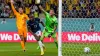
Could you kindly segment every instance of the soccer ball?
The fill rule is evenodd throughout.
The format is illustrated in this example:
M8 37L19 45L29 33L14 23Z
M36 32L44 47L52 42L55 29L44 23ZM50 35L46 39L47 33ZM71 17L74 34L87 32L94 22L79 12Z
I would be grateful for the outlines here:
M89 53L90 52L90 48L89 47L85 47L84 50L85 53Z
M37 3L40 4L40 0L37 0Z

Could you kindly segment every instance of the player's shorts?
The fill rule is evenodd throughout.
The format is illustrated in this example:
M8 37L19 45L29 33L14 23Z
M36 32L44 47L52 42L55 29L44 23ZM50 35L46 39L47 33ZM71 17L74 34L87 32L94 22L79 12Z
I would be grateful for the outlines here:
M39 32L38 30L35 34L38 36L41 36L42 34L40 29Z
M43 33L44 38L45 37L47 37L53 32L47 32L44 28ZM56 32L54 32L51 36L52 38L56 38Z
M19 35L24 37L25 39L27 36L27 29L25 28L21 29L18 29L18 33Z

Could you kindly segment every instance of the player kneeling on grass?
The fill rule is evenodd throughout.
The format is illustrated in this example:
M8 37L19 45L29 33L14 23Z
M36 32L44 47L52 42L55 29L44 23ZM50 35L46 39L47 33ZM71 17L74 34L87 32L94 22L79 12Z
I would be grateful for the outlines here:
M41 31L41 27L39 25L40 22L43 26L45 26L43 22L38 18L34 18L31 14L30 16L30 19L27 23L28 29L31 34L34 35L35 38L38 42L40 49L43 50L44 44L43 45L41 40L40 42L41 33L42 35ZM42 48L42 46L43 46L43 47Z
M39 5L39 8L42 9L40 10L44 12L46 18L45 25L45 29L44 29L40 40L43 41L44 37L53 37L55 41L56 46L58 49L58 44L56 38L56 34L57 24L58 26L57 18L56 17L53 9L52 8L48 14L44 9L43 9L41 5ZM44 51L41 51L41 55L44 55Z

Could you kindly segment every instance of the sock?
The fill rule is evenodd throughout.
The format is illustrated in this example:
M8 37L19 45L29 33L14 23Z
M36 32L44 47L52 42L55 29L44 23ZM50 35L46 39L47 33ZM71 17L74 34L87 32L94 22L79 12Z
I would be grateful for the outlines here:
M42 46L46 46L43 44L42 42Z
M24 39L24 47L26 42L27 41L25 37Z
M41 41L38 41L41 51L42 52L43 52L43 48L42 43Z
M58 44L56 40L55 43L57 48L58 48Z
M41 42L43 47L45 47L45 45ZM40 45L36 48L39 49L40 49ZM40 44L40 41L38 41L38 44Z
M40 49L40 45L36 48L39 49ZM39 40L38 43L39 44L40 44Z
M21 45L23 50L25 50L25 46L24 41L21 41Z

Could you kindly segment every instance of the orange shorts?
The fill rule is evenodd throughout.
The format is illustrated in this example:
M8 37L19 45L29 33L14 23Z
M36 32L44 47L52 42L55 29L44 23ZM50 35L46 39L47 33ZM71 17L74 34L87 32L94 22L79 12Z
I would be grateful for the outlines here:
M18 34L24 37L25 39L27 36L27 29L18 29Z

